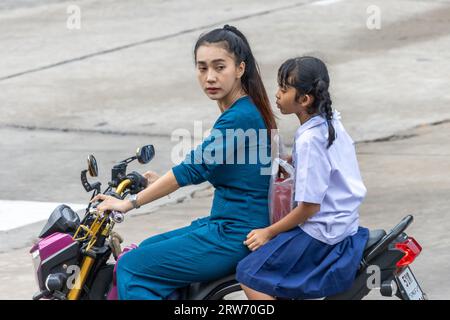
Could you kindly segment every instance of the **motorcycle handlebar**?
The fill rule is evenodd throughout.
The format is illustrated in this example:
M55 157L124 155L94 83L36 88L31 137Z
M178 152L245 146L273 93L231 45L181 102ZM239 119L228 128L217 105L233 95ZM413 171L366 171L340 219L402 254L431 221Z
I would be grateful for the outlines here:
M122 223L125 219L124 215L122 212L116 211L111 211L110 214L111 219L116 223ZM93 204L90 210L92 211L90 212L97 211L96 208L101 202L102 201L98 201Z

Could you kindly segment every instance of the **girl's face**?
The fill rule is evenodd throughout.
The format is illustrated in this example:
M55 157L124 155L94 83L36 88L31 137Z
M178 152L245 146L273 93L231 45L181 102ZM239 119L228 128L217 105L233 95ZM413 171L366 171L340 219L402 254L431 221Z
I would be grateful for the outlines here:
M223 48L215 44L201 45L197 50L196 57L196 64L198 80L202 88L208 97L213 100L222 100L227 97L230 93L241 89L241 83L240 79L245 70L245 65L243 62L237 67L233 55Z
M282 114L288 114L297 113L301 112L301 105L296 100L296 89L292 87L286 86L288 87L280 87L279 85L276 95L276 104Z
M302 94L296 99L297 90L293 87L288 86L284 87L279 86L276 95L276 105L280 110L282 114L292 114L294 113L298 115L303 114L307 114L307 110L310 105L314 102L314 97L309 94Z

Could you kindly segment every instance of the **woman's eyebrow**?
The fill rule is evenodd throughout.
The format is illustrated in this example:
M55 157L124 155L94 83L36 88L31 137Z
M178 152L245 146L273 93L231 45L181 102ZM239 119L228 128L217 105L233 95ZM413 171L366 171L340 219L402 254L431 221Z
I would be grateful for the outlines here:
M216 63L225 62L225 59L223 59L219 58L219 59L212 60L211 63L214 63L212 64ZM197 64L207 64L207 62L205 61L197 61Z

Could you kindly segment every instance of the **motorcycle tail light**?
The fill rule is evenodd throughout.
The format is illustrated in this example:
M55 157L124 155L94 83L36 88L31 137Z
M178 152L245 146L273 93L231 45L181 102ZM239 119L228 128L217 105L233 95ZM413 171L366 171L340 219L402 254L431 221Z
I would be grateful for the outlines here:
M409 236L407 240L406 241L395 244L395 247L400 250L404 252L404 254L403 258L398 261L396 265L400 268L403 267L410 265L420 253L422 251L422 247L419 244L414 238L410 237Z

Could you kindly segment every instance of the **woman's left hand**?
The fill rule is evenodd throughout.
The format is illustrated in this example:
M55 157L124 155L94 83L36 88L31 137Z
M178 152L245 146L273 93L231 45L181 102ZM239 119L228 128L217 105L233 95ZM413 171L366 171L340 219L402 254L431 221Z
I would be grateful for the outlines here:
M248 246L248 247L251 251L255 251L256 250L274 237L268 228L264 228L262 229L256 229L251 231L247 236L247 240L244 241L244 244Z
M155 172L151 171L148 171L143 174L143 176L147 179L148 185L149 185L153 183L161 177Z
M113 211L118 211L124 213L125 213L132 209L133 207L130 201L128 200L121 200L114 197L102 194L98 194L98 195L94 197L91 201L91 203L98 201L102 201L101 203L96 206L97 210L103 212L108 210Z

